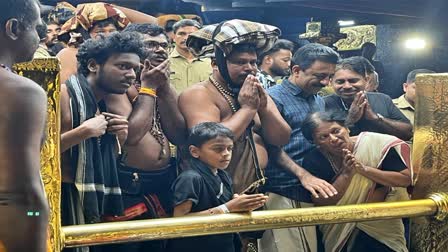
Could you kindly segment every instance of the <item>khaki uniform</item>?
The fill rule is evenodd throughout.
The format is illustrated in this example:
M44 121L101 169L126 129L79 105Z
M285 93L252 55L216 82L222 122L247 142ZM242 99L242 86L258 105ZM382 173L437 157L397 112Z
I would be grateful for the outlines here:
M48 51L47 50L47 49L40 45L39 45L38 49L35 52L33 58L48 58L52 57Z
M393 102L397 107L410 121L413 126L414 124L414 116L415 110L413 106L407 101L404 95L403 95L398 98L394 99L393 98Z
M208 79L212 72L211 61L209 58L196 58L190 63L181 55L180 55L175 48L170 55L170 67L171 71L170 80L171 86L172 84L179 94L192 85Z

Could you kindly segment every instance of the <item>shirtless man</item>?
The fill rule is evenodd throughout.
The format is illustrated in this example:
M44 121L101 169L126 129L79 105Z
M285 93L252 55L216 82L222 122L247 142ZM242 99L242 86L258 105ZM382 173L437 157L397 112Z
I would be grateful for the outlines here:
M0 20L1 24L0 33L0 64L0 82L2 86L0 97L2 104L0 111L2 117L0 125L0 170L1 174L0 185L0 251L23 251L42 252L46 251L46 239L49 212L44 190L40 175L40 151L44 138L47 104L47 99L44 90L37 84L29 79L17 75L10 71L13 64L31 60L40 40L35 27L41 24L39 5L38 1L32 0L1 0L0 5Z
M138 34L121 32L122 33L114 33L107 37L85 41L78 51L79 69L79 74L72 76L61 88L61 100L62 122L61 150L63 157L63 179L62 200L63 224L67 225L71 224L94 223L104 221L109 216L119 216L124 214L123 203L119 186L116 161L119 153L127 138L128 122L126 118L112 113L103 103L103 99L109 94L124 94L129 87L136 79L136 72L140 66L140 57L144 56L143 44L140 40ZM81 204L75 204L78 200Z
M138 89L135 85L128 89L127 95L109 95L106 99L107 106L110 112L125 116L129 121L129 133L120 163L120 184L123 194L125 209L125 217L110 219L111 221L167 217L172 211L170 189L172 183L176 177L176 165L171 155L168 141L175 144L179 144L186 140L186 129L184 120L178 109L176 92L169 82L169 64L167 58L168 38L161 27L151 24L131 24L124 31L141 32L148 55L145 61ZM132 244L113 245L108 249L115 251L164 251L164 241L152 241Z
M213 73L209 80L200 83L189 88L180 95L179 102L179 107L186 120L188 128L203 122L219 122L231 130L237 140L234 147L232 159L228 170L234 182L234 192L241 193L255 178L255 166L252 155L253 151L249 147L249 134L247 128L254 122L253 135L260 168L264 169L267 165L268 157L265 144L280 146L289 142L290 128L278 111L274 103L255 76L257 69L257 56L255 44L250 43L233 45L231 53L225 56L219 48L215 47L216 62L213 66Z

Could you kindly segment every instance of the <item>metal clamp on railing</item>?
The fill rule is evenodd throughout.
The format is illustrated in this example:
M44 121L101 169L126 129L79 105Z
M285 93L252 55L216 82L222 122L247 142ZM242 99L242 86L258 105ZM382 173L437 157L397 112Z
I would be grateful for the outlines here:
M250 213L171 218L133 221L95 224L88 225L68 226L62 228L62 239L65 247L74 247L105 244L142 241L207 235L250 231L336 223L341 223L422 216L434 216L440 220L446 217L448 212L448 194L442 193L432 194L428 199L395 202L363 204L355 205L318 207L286 210L258 211Z

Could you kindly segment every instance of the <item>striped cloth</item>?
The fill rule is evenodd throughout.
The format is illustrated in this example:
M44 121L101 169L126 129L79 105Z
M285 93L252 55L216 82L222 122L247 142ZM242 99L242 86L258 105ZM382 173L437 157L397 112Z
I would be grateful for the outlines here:
M87 4L81 4L77 5L75 12L75 16L70 19L63 24L59 36L68 32L75 31L79 28L83 28L86 32L93 26L95 22L107 19L108 18L114 18L117 22L118 28L124 29L130 22L123 12L112 5L107 3L89 3Z
M82 207L85 223L95 223L100 222L103 216L113 216L122 215L124 210L121 189L119 183L116 150L116 136L107 133L98 138L94 137L81 141L79 145L74 146L70 149L71 159L71 166L75 171L75 184L78 194L78 198ZM72 75L66 84L70 98L70 105L72 117L72 127L77 128L85 121L94 117L99 108L94 95L89 86L86 78L82 75ZM106 111L104 107L102 111Z
M65 2L59 2L55 7L48 15L48 21L56 22L56 23L60 25L64 24L64 23L75 15L76 8L69 3Z
M258 54L264 52L270 49L281 33L280 29L274 26L244 20L234 19L233 20L225 21L222 25L219 32L213 37L215 30L220 24L214 24L206 26L199 30L189 35L187 41L187 45L195 55L199 57L212 52L214 45L223 51L225 56L229 55L232 50L233 45L244 43L252 43L256 46Z

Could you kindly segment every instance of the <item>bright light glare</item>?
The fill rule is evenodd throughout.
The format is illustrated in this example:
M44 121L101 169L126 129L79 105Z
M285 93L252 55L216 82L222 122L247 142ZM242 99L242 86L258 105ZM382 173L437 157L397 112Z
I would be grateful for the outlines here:
M351 20L339 20L338 22L339 26L350 26L355 24L355 21Z
M426 41L423 39L417 38L413 38L405 41L405 47L408 49L424 49L426 46Z

